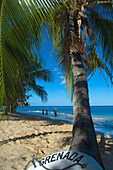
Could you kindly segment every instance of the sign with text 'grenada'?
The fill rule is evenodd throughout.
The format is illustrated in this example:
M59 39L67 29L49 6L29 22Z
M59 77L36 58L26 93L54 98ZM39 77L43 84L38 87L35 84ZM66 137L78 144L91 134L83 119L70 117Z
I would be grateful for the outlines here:
M45 157L38 162L35 162L35 168L33 164L30 168L27 169L30 170L46 170L44 169L49 170L102 170L102 169L98 163L91 157L83 153L75 151L61 151L63 152L58 152Z

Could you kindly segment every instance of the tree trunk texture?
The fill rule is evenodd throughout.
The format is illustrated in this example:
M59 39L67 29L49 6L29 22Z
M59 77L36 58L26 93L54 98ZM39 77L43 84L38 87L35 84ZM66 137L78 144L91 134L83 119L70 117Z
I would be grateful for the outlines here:
M73 129L72 133L73 133L72 139L72 143L70 147L70 150L83 152L83 153L87 154L95 159L100 165L103 169L105 169L104 168L100 155L97 142L94 128L91 116L89 102L88 90L86 74L85 72L81 58L80 54L77 50L76 54L74 51L71 55L72 65L74 76L74 101L73 112L74 110L73 117Z

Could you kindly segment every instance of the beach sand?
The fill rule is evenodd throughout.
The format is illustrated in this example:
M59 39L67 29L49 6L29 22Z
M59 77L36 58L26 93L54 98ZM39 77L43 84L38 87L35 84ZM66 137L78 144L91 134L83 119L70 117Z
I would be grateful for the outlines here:
M8 119L10 120L4 120L0 121L0 170L20 170L24 169L25 165L34 157L39 160L44 157L51 154L56 152L69 150L70 142L71 142L72 130L72 124L67 121L60 120L47 118L39 116L32 116L23 114L15 113ZM97 140L98 142L101 155L105 168L105 170L112 170L113 168L113 136L107 134L99 133L101 132L96 132L97 136Z

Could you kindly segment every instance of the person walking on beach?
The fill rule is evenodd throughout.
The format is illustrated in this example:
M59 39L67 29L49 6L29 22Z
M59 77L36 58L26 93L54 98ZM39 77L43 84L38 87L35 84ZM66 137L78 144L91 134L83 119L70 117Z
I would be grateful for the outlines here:
M44 116L44 108L42 111L42 115Z
M6 119L8 120L8 117L7 106L5 110Z
M48 116L48 107L46 110L46 116Z
M54 113L56 119L57 113L57 109L55 108Z

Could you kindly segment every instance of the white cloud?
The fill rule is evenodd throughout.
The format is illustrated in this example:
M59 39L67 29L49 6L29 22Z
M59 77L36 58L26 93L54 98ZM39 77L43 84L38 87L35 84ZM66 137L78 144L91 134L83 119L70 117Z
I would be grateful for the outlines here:
M66 84L66 81L64 76L61 76L58 78L63 79L60 84L61 85Z
M60 76L60 79L65 79L65 77L64 76Z
M66 84L66 80L65 79L59 84L61 85Z

